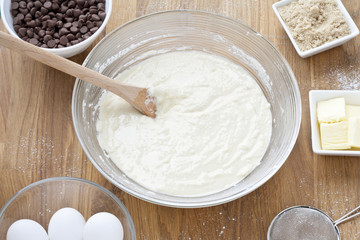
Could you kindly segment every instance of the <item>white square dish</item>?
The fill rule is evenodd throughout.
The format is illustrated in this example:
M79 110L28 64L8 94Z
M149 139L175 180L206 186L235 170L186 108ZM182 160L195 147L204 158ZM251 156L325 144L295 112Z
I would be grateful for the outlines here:
M321 147L319 125L317 121L317 102L327 100L334 98L341 97L345 98L346 104L355 105L360 105L360 91L354 90L311 90L309 93L310 115L311 126L311 130L312 146L313 150L316 154L325 155L351 156L360 156L360 151L352 150L323 150Z
M331 42L326 43L318 47L305 51L301 51L293 37L289 29L279 13L278 9L292 2L298 0L283 0L273 4L272 6L275 13L283 27L291 41L299 56L303 58L309 57L311 56L330 49L338 46L343 44L351 39L355 37L359 34L359 30L348 12L342 3L341 0L336 0L337 3L340 10L343 14L350 28L351 33L350 34L343 37L335 40Z

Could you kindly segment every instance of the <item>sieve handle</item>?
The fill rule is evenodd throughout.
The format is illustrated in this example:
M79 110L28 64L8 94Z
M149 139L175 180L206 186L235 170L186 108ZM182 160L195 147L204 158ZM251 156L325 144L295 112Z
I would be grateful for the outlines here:
M357 216L360 215L360 206L357 207L337 220L335 222L334 220L334 225L336 226L340 224Z

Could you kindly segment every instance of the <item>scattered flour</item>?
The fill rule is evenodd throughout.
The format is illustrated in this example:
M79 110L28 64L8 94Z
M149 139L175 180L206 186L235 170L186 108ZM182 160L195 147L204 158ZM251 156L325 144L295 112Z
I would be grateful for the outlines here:
M51 165L54 172L53 175L64 175L63 168L65 168L64 162L69 155L72 161L76 162L81 160L81 155L76 153L71 153L70 150L65 149L60 154L56 151L55 144L52 139L46 136L47 134L40 137L35 134L31 129L27 134L18 136L17 140L8 140L6 144L7 152L9 157L16 160L16 164L15 169L20 171L24 174L28 174L28 178L35 174L44 175L44 169L49 168L45 166ZM67 164L65 172L65 176L74 176L74 174L80 174L83 169Z

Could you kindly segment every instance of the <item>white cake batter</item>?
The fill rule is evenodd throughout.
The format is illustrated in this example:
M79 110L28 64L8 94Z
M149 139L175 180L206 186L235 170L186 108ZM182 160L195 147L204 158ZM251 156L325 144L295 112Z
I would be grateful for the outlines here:
M257 83L243 68L221 57L195 51L162 54L144 61L119 75L118 79L123 82L150 88L150 93L157 98L157 115L155 119L142 115L119 97L106 91L99 102L100 110L99 119L97 123L98 139L101 145L120 169L129 177L152 190L173 195L203 195L220 191L234 185L248 175L260 162L267 148L271 134L272 126L270 106Z

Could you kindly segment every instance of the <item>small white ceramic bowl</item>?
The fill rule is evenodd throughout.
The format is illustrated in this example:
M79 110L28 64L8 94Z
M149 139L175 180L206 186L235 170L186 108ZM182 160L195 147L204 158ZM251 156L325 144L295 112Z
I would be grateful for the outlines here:
M312 146L313 150L316 154L325 155L351 156L360 156L360 151L352 150L323 150L321 147L320 134L319 125L317 121L317 104L319 101L328 100L334 98L340 97L344 97L346 104L355 105L360 105L360 91L352 90L313 90L309 92L310 114L311 126Z
M75 45L67 47L61 48L43 48L46 50L56 54L63 57L68 58L78 54L82 52L90 46L100 34L104 29L110 17L112 8L112 0L106 0L105 4L105 8L106 16L102 24L98 30L87 39ZM1 18L8 32L12 35L19 38L13 27L13 18L10 11L11 5L11 0L0 0Z
M274 11L279 20L286 32L296 50L299 55L303 58L309 57L319 53L330 49L341 45L353 38L357 36L359 34L359 30L355 23L342 3L341 0L336 0L340 10L343 14L350 28L351 33L348 35L330 42L324 44L318 47L305 51L301 51L298 46L286 24L283 20L279 13L278 9L296 0L283 0L281 1L276 3L272 5Z

